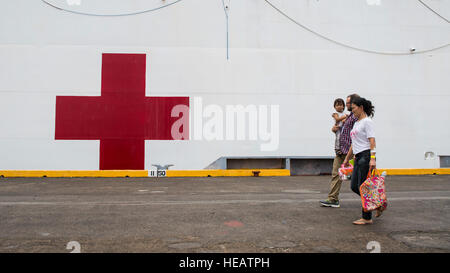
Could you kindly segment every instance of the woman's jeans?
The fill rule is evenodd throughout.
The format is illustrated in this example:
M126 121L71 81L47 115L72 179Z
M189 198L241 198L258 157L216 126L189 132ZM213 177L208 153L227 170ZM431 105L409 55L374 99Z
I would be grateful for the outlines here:
M371 156L370 150L365 150L355 155L354 167L351 179L351 190L357 194L360 195L359 189L362 183L364 183L367 178L368 173L370 168L370 154ZM362 218L366 220L372 220L372 212L365 212L362 209Z

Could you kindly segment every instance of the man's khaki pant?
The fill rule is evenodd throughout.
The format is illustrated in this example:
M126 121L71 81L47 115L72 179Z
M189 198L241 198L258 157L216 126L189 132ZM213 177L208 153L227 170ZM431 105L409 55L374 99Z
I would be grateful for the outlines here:
M345 159L346 155L342 154L343 155L338 155L334 158L333 165L331 183L330 192L327 198L331 201L339 201L339 194L342 182L342 181L339 176L338 171L342 164Z

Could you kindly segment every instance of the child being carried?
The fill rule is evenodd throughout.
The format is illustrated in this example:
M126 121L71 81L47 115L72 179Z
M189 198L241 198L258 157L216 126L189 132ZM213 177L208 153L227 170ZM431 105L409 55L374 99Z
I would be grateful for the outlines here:
M338 128L336 132L335 147L336 154L342 153L340 152L339 139L341 134L341 130L344 123L348 115L344 113L345 105L344 99L338 98L334 101L334 107L336 111L332 115L332 116L335 121L335 126L339 127Z

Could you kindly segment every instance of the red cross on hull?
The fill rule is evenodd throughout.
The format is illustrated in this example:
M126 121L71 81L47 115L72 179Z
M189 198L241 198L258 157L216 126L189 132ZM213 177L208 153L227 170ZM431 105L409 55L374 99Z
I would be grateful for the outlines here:
M145 97L146 54L102 54L102 79L101 96L56 96L55 140L100 140L100 170L107 170L118 169L141 170L145 169L145 140L173 140L171 132L172 124L180 117L171 117L172 108L179 104L189 106L189 97ZM184 135L188 135L188 126L181 129L186 130Z

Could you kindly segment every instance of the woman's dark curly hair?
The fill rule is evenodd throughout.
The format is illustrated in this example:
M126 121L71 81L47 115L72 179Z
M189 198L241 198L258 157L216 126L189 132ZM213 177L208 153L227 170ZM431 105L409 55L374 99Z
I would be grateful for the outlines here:
M374 107L371 102L371 101L364 99L366 98L360 97L352 100L352 103L360 107L362 106L364 111L367 115L367 116L372 117L374 116L374 111L375 113Z

